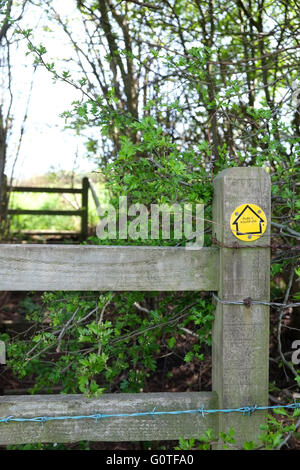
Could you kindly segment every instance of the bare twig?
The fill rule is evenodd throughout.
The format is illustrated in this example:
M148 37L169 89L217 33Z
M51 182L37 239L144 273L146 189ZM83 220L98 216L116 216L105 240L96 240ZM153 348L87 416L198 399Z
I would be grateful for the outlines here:
M148 327L142 330L137 330L132 332L128 334L126 334L112 341L111 344L115 344L119 342L124 341L128 339L134 338L148 331L171 324L175 323L189 314L187 313L183 313L198 303L196 302L193 303L185 307L174 317L167 321L151 326Z
M111 302L115 294L113 294L111 298L105 303L100 313L100 317L98 323L98 325L103 323L103 319L104 313L107 307ZM100 355L102 347L102 344L100 340L99 339L98 350L98 355Z
M161 10L162 8L162 7L158 5L152 4L137 0L124 0L129 3L130 2L138 5L144 7L154 10Z
M133 304L139 311L149 314L150 312L150 310L146 308L141 306L138 302L134 302L134 304Z
M294 433L293 429L292 431L290 431L284 440L276 449L276 450L280 450L283 446L287 444L291 437L292 437ZM298 427L300 427L300 417L295 425L295 429L297 432Z
M283 225L278 223L272 222L272 225L276 228L280 229L281 233L283 231L295 236L295 237L300 239L300 233L292 229L286 225ZM285 235L287 235L286 233Z
M190 330L186 328L183 327L179 329L190 335L198 339L199 339L199 336L197 334Z
M56 347L56 352L60 352L61 344L62 339L66 331L73 321L75 317L79 310L79 307L77 307L77 308L70 319L67 322L61 331L59 335L57 340L58 344L57 349Z

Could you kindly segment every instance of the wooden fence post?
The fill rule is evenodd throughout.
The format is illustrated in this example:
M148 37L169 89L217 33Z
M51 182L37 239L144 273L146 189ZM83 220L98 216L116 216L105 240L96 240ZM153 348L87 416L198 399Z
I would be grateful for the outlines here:
M227 301L238 301L250 298L257 301L269 301L269 291L271 204L270 197L270 177L263 168L231 168L223 171L214 179L213 228L213 235L219 243L220 251L220 271L218 298ZM264 305L247 305L223 304L217 301L213 331L213 390L219 394L219 408L234 408L253 405L268 405L269 325L269 307ZM267 218L267 227L265 233L255 241L251 241L252 235L247 242L239 240L231 231L230 220L232 215L240 204L255 204L261 208ZM266 413L258 411L249 416L238 413L219 413L219 431L227 432L232 426L235 431L236 446L240 448L245 441L256 441L260 432L259 425L265 422Z
M81 240L83 241L87 238L88 232L88 199L89 181L87 177L82 178L82 210L83 210L81 218Z
M4 341L1 341L0 339L0 365L2 365L6 364L6 350Z
M7 195L7 177L4 173L2 177L2 185L0 189L0 219L2 222L6 219L7 211L7 204L8 200Z

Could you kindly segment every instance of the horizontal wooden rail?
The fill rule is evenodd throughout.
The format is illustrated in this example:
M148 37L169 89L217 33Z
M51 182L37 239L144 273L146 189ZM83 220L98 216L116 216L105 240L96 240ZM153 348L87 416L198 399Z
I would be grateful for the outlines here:
M28 192L49 193L71 193L73 194L78 193L82 193L82 188L60 188L40 187L29 187L17 186L13 186L9 188L9 191L14 192Z
M79 291L93 290L108 291L209 291L218 290L218 269L219 249L212 247L195 250L173 247L160 247L110 246L34 245L1 244L0 249L0 290L13 291L41 291L45 290L54 291L58 290Z
M37 442L76 442L81 440L102 441L146 441L179 439L179 437L188 438L197 438L210 427L217 433L217 414L206 415L204 419L200 414L188 414L152 416L124 417L119 418L115 417L95 420L89 419L49 421L42 424L36 422L0 423L0 445L17 444ZM81 395L45 395L23 396L0 396L0 417L12 416L26 418L41 416L66 416L91 415L96 413L111 414L145 412L152 411L156 406L156 411L170 411L199 409L203 407L207 409L218 409L217 394L213 392L194 392L171 393L105 394L98 398L87 398Z
M22 234L29 236L41 235L54 236L74 236L78 235L78 232L74 231L64 230L57 231L41 230L21 230L17 232L12 233L16 235L21 233Z
M6 214L15 215L48 215L55 216L53 215L66 216L82 216L84 210L46 210L16 209L8 209Z

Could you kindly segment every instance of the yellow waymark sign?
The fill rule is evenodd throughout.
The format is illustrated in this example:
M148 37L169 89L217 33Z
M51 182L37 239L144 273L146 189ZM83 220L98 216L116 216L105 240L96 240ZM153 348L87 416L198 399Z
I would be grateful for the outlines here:
M242 204L236 208L233 212L231 216L230 222L230 226L233 233L237 238L243 241L254 241L261 237L266 230L267 222L266 216L261 208L255 204Z

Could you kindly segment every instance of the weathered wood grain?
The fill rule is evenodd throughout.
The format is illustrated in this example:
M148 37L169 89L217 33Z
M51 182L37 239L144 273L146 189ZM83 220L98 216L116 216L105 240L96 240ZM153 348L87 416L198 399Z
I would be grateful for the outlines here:
M212 428L217 432L217 414L203 416L199 414L189 414L115 418L109 418L94 420L89 419L50 421L43 423L13 422L7 423L0 423L0 445L16 444L36 442L74 442L82 440L103 441L138 441L171 440L181 437L188 438L198 438L207 428ZM87 398L80 395L46 395L24 396L8 396L0 397L0 417L6 417L10 416L26 418L41 416L63 416L88 415L97 413L110 414L142 412L152 411L156 406L156 411L171 411L195 409L199 409L203 406L207 409L218 409L217 396L214 392L185 392L187 393L105 394L97 399Z
M243 248L235 249L220 247L220 281L218 295L222 300L242 300L250 297L254 300L269 300L270 250L263 247L269 245L270 241L271 212L270 207L270 177L262 168L232 168L221 172L214 180L214 190L213 218L215 222L214 233L217 240L226 245L234 243ZM261 305L253 305L249 308L243 305L226 305L217 303L213 332L213 388L218 394L221 408L233 408L249 405L268 405L268 359L269 337L269 307ZM267 228L263 237L251 243L239 241L230 230L230 216L237 206L245 203L254 203L261 207L267 218ZM225 432L234 427L238 444L256 439L260 432L259 425L265 421L265 414L260 412L248 417L233 413L220 416L220 430ZM247 244L258 248L247 248Z
M6 364L6 352L5 343L2 341L0 341L0 364Z
M218 286L218 249L212 248L204 248L197 250L189 250L184 248L168 247L100 246L44 245L4 245L0 246L0 290L15 291L26 291L30 290L41 291L47 290L52 291L60 290L77 291L95 290L106 291L110 290L119 291L186 291L200 290L204 291L217 290Z

